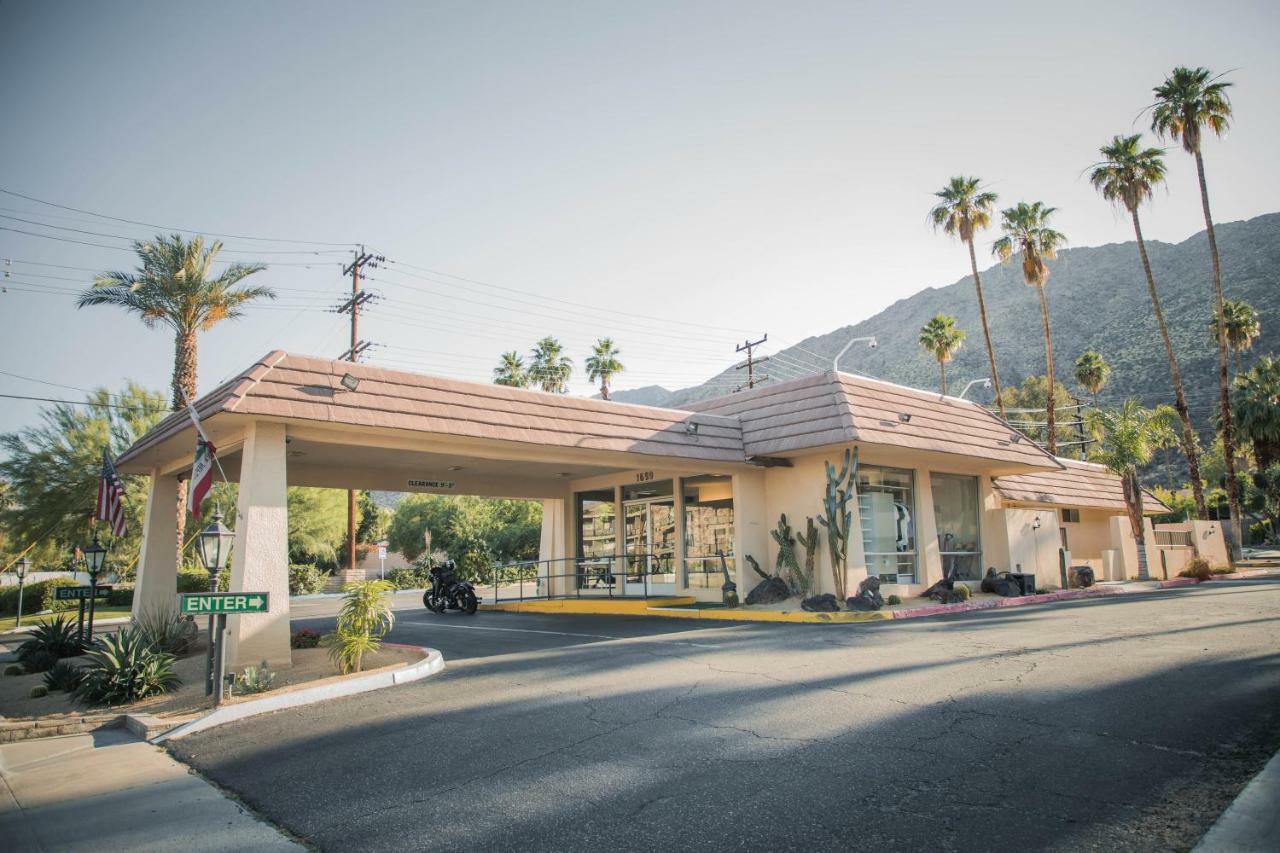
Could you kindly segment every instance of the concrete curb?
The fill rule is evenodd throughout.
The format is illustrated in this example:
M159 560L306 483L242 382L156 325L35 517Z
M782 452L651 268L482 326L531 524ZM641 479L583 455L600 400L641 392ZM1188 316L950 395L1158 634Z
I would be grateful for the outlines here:
M102 626L111 626L127 624L131 621L132 617L112 617L107 619L95 619L94 624L95 629ZM29 625L8 629L0 633L0 637L25 634L34 629L35 623ZM75 611L62 611L57 613L49 612L38 614L33 614L31 618L36 618L60 615L65 615L69 612L73 615L73 623Z
M1280 810L1275 807L1280 798L1280 753L1277 753L1249 783L1193 849L1193 853L1267 853L1280 849Z
M220 707L201 717L178 726L152 739L151 743L158 744L227 723L261 714L367 692L423 679L441 672L446 667L440 651L427 647L409 646L426 652L426 656L420 661L405 668L367 674L326 684ZM383 644L391 647L399 644Z

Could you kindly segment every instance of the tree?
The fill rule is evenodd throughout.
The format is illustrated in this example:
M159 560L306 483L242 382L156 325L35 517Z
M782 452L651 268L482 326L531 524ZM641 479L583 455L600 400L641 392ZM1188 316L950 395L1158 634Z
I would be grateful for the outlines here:
M569 380L572 374L573 360L563 354L563 345L556 339L548 335L536 343L531 362L530 372L531 379L544 392L567 394Z
M1024 281L1037 289L1040 304L1048 377L1055 377L1049 317L1045 292L1049 271L1046 261L1054 258L1058 249L1065 244L1067 238L1063 234L1049 227L1049 220L1056 209L1037 202L1029 204L1023 202L1002 212L1002 228L1004 235L993 244L993 252L1003 262L1008 262L1012 257L1020 256ZM1054 381L1047 384L1046 421L1047 449L1051 454L1056 454L1054 396Z
M1236 363L1236 375L1239 376L1243 370L1242 357L1243 352L1252 348L1254 342L1261 332L1260 320L1256 310L1245 301L1226 299L1223 304L1223 316L1225 324L1225 335L1228 348L1235 355ZM1219 336L1219 323L1216 313L1209 322L1209 332L1215 344Z
M1009 424L1034 441L1042 444L1046 443L1045 424L1040 420L1032 420L1031 412L1045 411L1049 395L1047 377L1040 375L1027 377L1020 385L1006 386L1002 394L1006 410L1011 413ZM1073 440L1071 421L1076 410L1061 407L1065 404L1056 401L1070 401L1071 394L1063 383L1055 381L1054 386L1055 407L1062 410L1055 410L1055 430L1057 442L1067 442ZM1064 420L1069 425L1063 426Z
M1155 450L1172 445L1177 442L1176 413L1169 406L1160 406L1153 410L1142 408L1136 400L1129 399L1117 410L1092 410L1087 417L1088 427L1098 441L1098 448L1094 454L1094 460L1104 465L1121 478L1125 503L1137 549L1139 577L1146 580L1149 576L1143 520L1143 495L1138 473L1139 468L1150 462Z
M494 384L520 388L528 388L530 381L530 377L521 356L516 351L508 351L501 355L499 365L493 369Z
M593 347L592 354L585 362L589 380L593 382L599 379L602 399L608 400L610 383L613 376L625 369L618 359L619 352L611 338L606 337L598 340Z
M1099 150L1104 159L1092 168L1090 180L1104 198L1127 211L1131 219L1155 319L1165 352L1175 396L1175 410L1181 423L1181 449L1188 463L1189 475L1199 519L1208 518L1201 478L1198 441L1191 420L1180 370L1165 320L1140 223L1139 207L1150 199L1154 187L1164 182L1166 172L1163 157L1164 149L1142 147L1140 133L1129 136L1116 135L1110 143Z
M541 538L542 503L535 501L495 499L466 496L416 494L404 497L396 506L387 535L391 548L402 553L410 560L416 560L425 550L424 531L431 531L433 548L444 550L459 562L465 553L484 551L501 563L536 558Z
M1213 275L1215 313L1218 319L1219 411L1223 429L1231 535L1231 556L1234 563L1243 540L1240 510L1240 491L1235 472L1235 450L1231 414L1227 345L1224 317L1224 297L1220 263L1207 189L1201 145L1205 129L1220 137L1229 125L1233 110L1226 89L1233 84L1212 76L1208 69L1176 67L1162 84L1154 88L1155 101L1150 108L1152 113L1151 128L1160 136L1180 142L1184 151L1193 156L1196 167Z
M957 176L952 178L947 186L934 194L941 200L930 212L929 218L936 229L941 228L946 234L959 237L968 249L977 298L979 312L989 363L992 385L1001 419L1006 418L980 277L976 262L974 235L977 230L988 227L998 196L992 191L979 192L979 178Z
M1257 470L1264 470L1280 462L1280 358L1265 355L1251 370L1237 376L1233 384L1233 420L1239 441L1252 444Z
M212 268L223 245L217 239L206 247L203 236L188 240L177 234L157 235L153 241L134 241L133 248L141 265L134 272L110 271L96 275L92 288L80 294L76 307L112 305L137 315L148 329L164 324L175 334L174 366L171 379L173 410L184 407L184 397L196 398L197 360L197 332L208 330L221 321L241 317L245 306L256 299L274 299L275 293L267 287L243 285L245 278L266 268L261 264L232 263L214 278ZM181 564L186 505L186 485L178 483L176 510L178 560Z
M304 487L290 487L287 492L289 556L291 561L302 563L316 562L336 566L340 548L345 544L347 536L347 504L345 490Z
M378 506L372 496L371 492L364 490L359 493L358 500L359 521L356 532L356 541L360 544L368 544L375 543L385 538L391 518L391 512L388 508Z
M1111 373L1111 368L1097 351L1089 350L1082 354L1077 360L1074 367L1074 376L1078 384L1092 395L1094 409L1098 408L1098 395L1101 389L1106 385Z
M104 449L115 458L166 416L164 396L131 382L117 395L100 388L87 395L85 405L62 403L41 409L40 424L0 436L0 476L7 485L5 502L0 507L0 522L8 547L15 555L35 543L35 558L51 559L86 540L96 497ZM113 571L128 568L136 558L147 493L145 478L124 475L127 536L113 543L108 557Z
M967 333L955 327L955 318L940 313L933 317L922 327L919 338L919 344L937 360L941 373L941 393L945 396L948 392L946 373L946 364L951 361L954 355L962 346Z

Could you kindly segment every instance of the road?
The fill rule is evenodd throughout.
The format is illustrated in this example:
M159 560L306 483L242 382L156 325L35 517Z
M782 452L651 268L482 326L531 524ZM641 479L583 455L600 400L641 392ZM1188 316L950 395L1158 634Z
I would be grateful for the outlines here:
M1243 581L1156 593L914 621L828 626L748 624L706 626L668 620L502 614L437 617L417 609L400 612L393 638L443 650L449 669L431 680L212 729L174 744L176 753L267 817L321 850L1009 850L1188 850L1280 744L1280 581Z

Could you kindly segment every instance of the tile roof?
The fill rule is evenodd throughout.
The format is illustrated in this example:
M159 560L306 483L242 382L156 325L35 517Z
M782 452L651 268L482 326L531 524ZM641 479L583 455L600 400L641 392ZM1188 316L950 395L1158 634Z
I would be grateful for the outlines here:
M1069 507L1092 508L1125 511L1122 482L1119 477L1101 465L1064 459L1059 459L1064 467L1060 470L1001 476L992 481L995 489L1006 501L1029 503L1044 503ZM1150 491L1144 490L1144 511L1150 515L1169 511Z
M734 462L744 462L740 424L734 418L560 395L442 378L274 351L232 380L201 398L195 405L202 419L220 413L397 429L430 434L695 459ZM123 465L148 448L191 427L189 417L181 411L169 416L120 457ZM356 391L346 391L339 383L343 374L349 372L361 381ZM697 422L696 435L686 430L688 422Z
M856 375L828 372L691 404L691 410L737 416L742 423L744 449L749 457L779 455L825 445L859 442L968 456L1045 468L1058 467L1057 461L1031 440L1012 440L1015 430L973 402Z

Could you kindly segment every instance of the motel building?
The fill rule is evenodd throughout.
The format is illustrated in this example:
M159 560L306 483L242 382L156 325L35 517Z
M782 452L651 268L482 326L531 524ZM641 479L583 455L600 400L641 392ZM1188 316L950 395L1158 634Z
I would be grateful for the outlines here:
M849 590L834 590L824 536L816 567L817 592L851 594L868 574L882 579L882 593L913 597L948 573L976 584L987 568L1035 573L1038 586L1062 586L1060 566L1092 565L1099 580L1137 576L1137 553L1117 478L1098 466L1055 458L974 402L833 371L699 402L688 410L672 410L468 382L274 351L194 404L228 479L240 483L229 589L270 593L269 613L229 617L229 661L234 668L266 659L276 667L290 664L286 486L290 485L472 495L541 500L544 518L536 580L496 592L514 597L683 596L718 602L726 568L743 598L759 580L744 558L750 555L769 571L778 551L770 535L783 513L797 532L823 512L827 462L839 468L846 449L857 449L859 463L849 546ZM197 435L185 411L167 417L119 458L120 472L151 476L134 611L172 604L176 591L174 495L191 468ZM1194 552L1225 563L1217 522L1170 525L1156 536L1147 519L1148 562L1153 576L1175 572ZM1165 510L1148 496L1148 512Z

